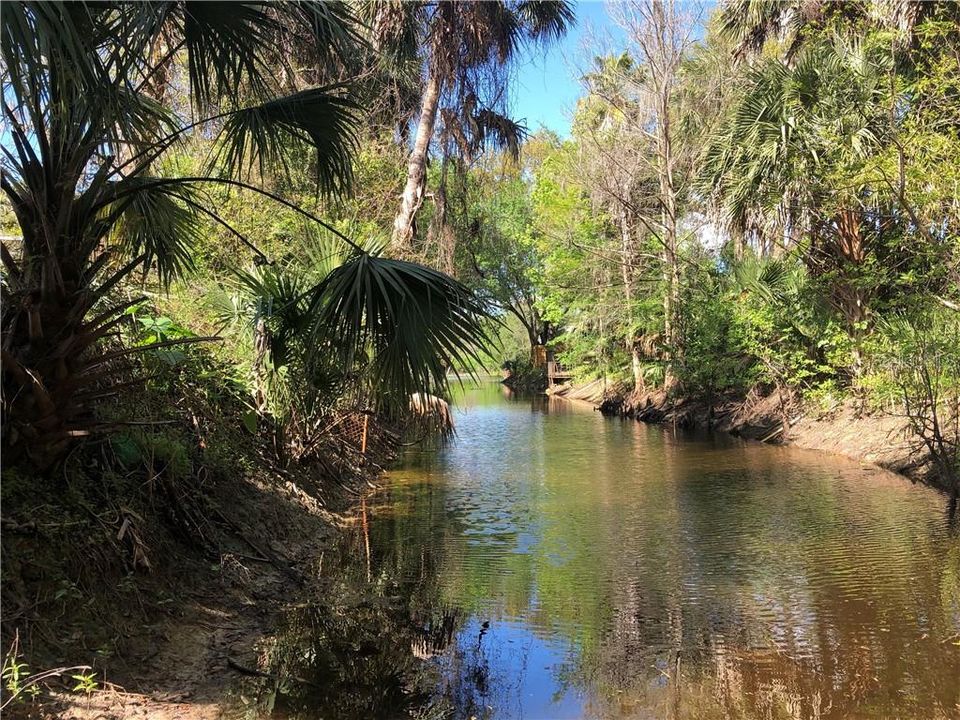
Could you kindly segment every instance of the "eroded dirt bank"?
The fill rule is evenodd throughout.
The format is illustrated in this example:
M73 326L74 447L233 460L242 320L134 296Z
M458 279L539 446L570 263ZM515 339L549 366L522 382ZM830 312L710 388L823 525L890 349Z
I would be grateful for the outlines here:
M391 608L363 609L370 603L362 576L362 492L369 492L391 450L380 442L362 458L344 448L325 448L324 456L337 462L315 463L291 471L276 465L267 449L239 429L224 437L222 428L240 428L240 423L221 423L217 457L210 436L197 432L179 475L157 457L124 465L116 445L93 446L76 453L60 475L45 477L5 468L3 479L3 587L4 717L76 720L134 718L198 720L252 716L274 704L282 689L298 685L288 650L300 629L288 627L295 613L310 613L309 627L324 639L313 644L328 651L331 676L350 677L338 669L344 643L355 643L387 621ZM347 697L349 693L332 681L324 691ZM9 678L11 662L19 668L13 685ZM341 556L350 567L335 567Z
M349 514L332 512L293 480L252 476L210 490L198 521L205 545L179 535L175 526L149 522L144 513L125 507L117 513L99 512L102 535L86 542L93 574L76 567L84 559L71 557L60 563L62 523L81 522L41 511L30 525L4 525L4 575L12 585L5 594L5 636L19 636L19 656L32 673L88 664L89 670L69 670L39 683L36 700L17 699L4 710L4 716L39 718L217 718L239 700L243 678L266 672L272 662L262 640L275 630L280 615L307 595L322 595L321 565L326 550L352 519ZM78 673L92 675L98 689L89 693L75 691ZM121 556L110 557L117 535ZM157 505L171 505L164 497Z

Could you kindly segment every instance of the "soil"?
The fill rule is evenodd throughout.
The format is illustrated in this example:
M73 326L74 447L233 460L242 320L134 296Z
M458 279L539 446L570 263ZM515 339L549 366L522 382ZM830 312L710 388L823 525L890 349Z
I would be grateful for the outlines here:
M5 594L4 621L5 643L13 633L31 671L92 664L99 689L89 694L74 691L76 669L48 679L35 702L15 701L3 710L4 717L76 720L140 718L163 720L205 720L232 716L230 708L244 707L244 685L261 673L266 661L260 641L275 629L281 614L307 592L317 593L319 568L325 552L351 518L326 509L318 496L289 479L255 472L244 478L212 486L205 497L204 548L180 540L172 526L151 527L137 519L127 525L126 535L139 538L133 548L144 554L134 573L107 566L89 591L85 588L75 599L56 602L43 569L56 565L55 520L50 518L16 529L4 522L4 576L17 579L25 596L40 598L34 607L11 608L13 595ZM123 522L105 518L104 532L118 534ZM338 505L347 507L347 498L339 498Z

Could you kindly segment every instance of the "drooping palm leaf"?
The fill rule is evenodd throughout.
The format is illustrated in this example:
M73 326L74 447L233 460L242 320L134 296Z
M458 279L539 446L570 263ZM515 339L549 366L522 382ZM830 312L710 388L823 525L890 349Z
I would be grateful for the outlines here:
M356 250L345 243L341 237L327 228L308 223L303 229L306 237L302 262L305 268L307 276L317 283L321 281L337 268L350 260ZM361 228L351 224L342 230L345 236L359 238L355 243L366 253L376 255L382 254L389 242L389 238L372 234L363 237Z
M155 178L129 178L125 183L137 185L135 191L126 195L121 208L107 207L107 213L117 215L112 227L112 236L128 257L143 257L143 268L155 266L158 277L164 285L168 285L172 279L183 276L193 269L192 251L199 236L199 227L190 186L158 183Z
M263 61L263 55L278 27L276 21L269 12L269 4L264 2L233 2L204 0L183 4L183 40L187 51L189 80L192 95L205 107L223 99L237 99L245 82L254 93L265 93L270 70Z
M502 114L496 112L490 109L482 109L474 115L472 119L474 130L472 134L474 141L474 152L483 146L488 146L507 151L515 160L519 158L520 147L527 134L527 128L523 125Z
M459 7L454 12L458 13L461 26L461 35L466 61L470 63L482 63L491 58L503 63L513 56L521 41L523 28L517 15L502 2L481 2Z
M360 3L358 9L359 18L370 28L373 46L381 61L387 64L403 63L410 58L415 58L422 47L424 29L428 15L428 6L421 2L401 0L381 0L377 2Z
M320 0L302 1L284 3L281 9L292 17L294 24L301 24L309 31L311 44L317 51L318 59L324 63L336 63L342 66L349 67L355 63L364 41L357 29L354 6L340 0Z
M358 253L334 271L314 290L311 307L315 353L338 353L345 367L353 367L360 359L369 360L369 377L380 395L404 404L414 392L442 392L448 385L448 371L482 365L478 348L491 342L485 325L488 315L472 292L455 280L439 272L417 264Z
M741 57L760 52L767 40L774 39L785 41L787 45L787 56L792 57L802 45L802 31L811 18L803 3L786 0L726 0L720 12L720 27L722 32L736 42L736 56Z
M213 165L222 167L227 174L234 175L256 165L262 175L270 167L287 167L287 159L291 146L297 144L315 149L317 182L323 192L332 194L348 188L352 174L351 156L356 147L355 125L357 105L342 92L342 85L307 90L231 113L225 123L220 135L221 147Z
M9 86L19 106L29 106L35 99L30 97L30 91L49 92L50 68L70 72L88 91L103 90L102 85L109 75L101 57L96 51L100 36L90 30L95 27L89 9L81 3L51 2L14 2L5 4L0 19L2 30L0 41L6 70L9 74Z
M517 5L516 12L531 37L540 40L553 40L560 39L575 22L575 16L572 3L559 0L524 0Z

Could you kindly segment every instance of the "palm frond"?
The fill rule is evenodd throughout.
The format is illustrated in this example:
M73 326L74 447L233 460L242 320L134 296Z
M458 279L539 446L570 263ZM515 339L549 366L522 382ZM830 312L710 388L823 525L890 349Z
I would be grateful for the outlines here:
M792 0L726 0L720 12L720 28L722 33L736 42L735 55L739 58L758 53L762 50L767 40L772 39L787 42L786 56L791 57L798 52L802 44L802 31L811 18L803 3Z
M339 353L344 368L366 363L370 381L380 397L404 406L411 394L418 392L442 394L448 383L447 371L482 365L479 348L491 342L486 327L487 313L470 290L455 280L437 271L417 264L365 254L358 254L335 270L315 288L310 311L314 318L313 345L317 354Z
M275 19L270 15L268 2L234 2L202 0L183 4L183 37L188 59L188 75L192 94L204 108L223 99L235 100L239 98L243 85L256 94L265 90L270 71L263 61L263 55L271 46L271 41L279 27Z
M129 257L143 257L143 267L149 268L154 264L159 278L166 286L175 278L184 276L193 269L192 251L199 234L199 228L189 186L156 183L156 178L128 178L125 183L135 183L135 187L124 196L121 207L107 206L106 214L113 218L111 235Z
M575 22L575 14L573 4L564 0L524 0L517 5L516 12L530 37L534 39L547 41L560 39Z
M342 93L341 85L306 90L231 113L225 123L220 135L220 149L214 160L214 165L222 166L228 174L235 175L256 166L262 174L270 167L281 167L288 170L287 159L291 146L301 145L315 149L317 154L316 165L317 182L323 192L332 194L346 190L349 186L352 174L351 156L356 146L355 129L357 104Z
M133 92L121 86L114 95L112 105L102 106L99 111L100 117L99 121L102 126L116 128L117 134L107 139L106 146L114 156L121 157L130 150L134 154L145 153L155 146L155 138L168 136L179 139L177 132L182 126L180 120L174 111L148 94Z
M362 230L353 223L349 223L335 233L328 228L311 223L304 226L305 239L302 262L308 277L320 281L351 258L355 250L343 241L343 236L357 238L362 237ZM375 234L369 234L356 241L358 246L369 254L380 255L389 245L389 236L379 236Z
M523 37L520 18L501 2L481 2L469 4L465 9L458 9L460 22L462 30L461 35L465 56L468 63L481 64L494 57L501 63L505 62L513 56Z
M377 2L360 3L358 11L360 18L370 29L373 46L382 59L392 64L401 63L410 58L416 58L420 50L427 16L427 7L425 3L402 0L381 0Z
M474 152L484 146L490 146L507 151L515 159L519 158L520 147L527 134L527 128L523 125L502 114L486 108L479 111L473 116L472 121Z
M328 63L333 61L348 67L355 62L360 47L364 42L357 30L358 23L353 5L339 0L294 0L294 2L284 3L278 7L291 15L295 24L304 25L310 32L312 44L322 56L322 60Z
M42 98L49 90L49 72L51 68L70 73L86 90L102 92L103 86L110 87L109 76L100 54L96 52L100 34L92 31L98 29L86 4L59 2L13 2L5 5L0 16L0 45L6 70L9 74L9 84L18 105L30 105L32 91L39 93Z
M246 314L253 327L262 320L270 328L270 353L275 366L287 365L292 357L292 348L308 329L307 302L308 287L304 276L297 268L272 265L262 265L251 271L234 269L233 274L246 307Z

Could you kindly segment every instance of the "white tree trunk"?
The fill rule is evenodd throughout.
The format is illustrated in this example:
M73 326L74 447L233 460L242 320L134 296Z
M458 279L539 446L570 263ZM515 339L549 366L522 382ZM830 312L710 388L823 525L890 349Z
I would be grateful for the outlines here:
M632 231L629 214L625 205L621 204L620 213L621 235L621 272L624 291L624 298L626 306L627 328L624 339L626 351L630 354L635 391L641 391L644 387L642 363L635 340L635 333L632 325L634 292L633 283L633 254Z
M429 72L423 93L421 113L414 143L408 162L408 178L402 195L400 210L395 220L392 241L394 250L404 252L411 250L414 234L414 223L416 215L422 205L426 186L426 168L429 145L433 135L440 97L440 82L433 72Z

